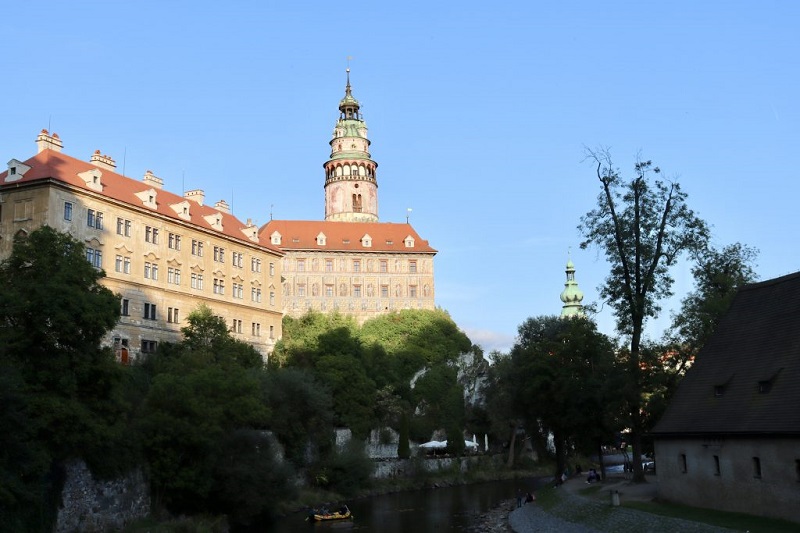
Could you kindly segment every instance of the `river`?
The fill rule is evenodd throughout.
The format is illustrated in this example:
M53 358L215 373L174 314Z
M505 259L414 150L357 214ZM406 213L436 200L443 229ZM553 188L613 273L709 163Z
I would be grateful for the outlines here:
M335 532L343 529L365 532L375 531L382 533L421 533L463 530L474 523L476 515L485 512L502 500L515 498L518 488L524 492L536 490L543 483L541 479L522 479L498 481L459 486L394 493L346 502L351 510L354 519L348 521L321 523L306 523L304 513L297 513L283 518L263 531L279 533L293 533L301 531Z

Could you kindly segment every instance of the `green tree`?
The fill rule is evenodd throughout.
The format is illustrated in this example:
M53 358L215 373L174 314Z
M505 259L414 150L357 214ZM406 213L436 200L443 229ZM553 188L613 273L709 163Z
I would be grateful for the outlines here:
M400 423L398 453L398 457L401 459L406 459L410 458L409 431L409 425L408 416L404 411L401 416Z
M757 278L753 265L758 253L757 249L736 243L718 250L711 247L698 251L695 255L696 262L692 269L694 279L695 289L682 300L680 311L674 315L672 327L673 337L692 358L699 351L714 331L720 318L726 313L738 289L748 283L754 282Z
M124 407L117 394L122 372L110 349L99 347L104 334L114 326L119 316L119 298L99 283L105 274L87 263L83 243L47 226L15 239L11 254L0 266L0 360L5 380L0 411L5 436L0 457L0 477L17 480L0 488L0 498L9 504L7 517L18 513L46 515L44 499L52 471L69 458L84 458L96 476L110 476L127 466L125 456L111 453L116 445L122 446L125 427Z
M231 337L226 324L222 318L214 314L210 307L205 304L201 304L186 317L188 325L180 329L184 337L183 342L185 347L193 350L218 348L229 340Z
M457 370L453 365L439 364L426 369L425 373L416 380L413 389L413 404L418 414L413 421L411 434L414 439L427 440L436 429L452 430L458 427L459 435L464 427L465 419L464 397L463 387L457 382Z
M223 318L213 314L212 309L205 304L200 304L197 308L190 312L186 319L189 324L181 329L184 338L179 347L200 356L204 355L214 358L227 357L236 360L240 365L250 368L260 368L264 366L263 359L259 352L250 344L233 338Z
M261 378L262 396L270 411L268 426L283 446L286 458L296 466L301 467L307 464L307 455L317 459L330 448L333 432L333 414L331 397L326 387L308 370L292 368L275 369L263 374Z
M492 422L492 433L502 439L508 436L509 454L506 465L510 468L514 466L516 458L516 445L518 428L525 425L524 414L518 407L516 402L517 370L510 355L495 351L490 354L492 363L489 369L488 385L486 390L487 406L489 417Z
M310 311L298 319L286 315L283 320L282 337L277 343L270 359L270 366L292 366L306 368L313 368L319 355L319 340L322 335L335 329L346 329L354 336L358 326L354 318L336 313L325 314L314 311Z
M358 335L365 345L380 344L390 356L409 359L415 362L404 373L403 378L409 378L418 370L426 365L455 360L458 355L470 351L472 344L468 337L461 331L449 315L444 310L401 310L376 317L364 323Z
M138 428L142 435L142 444L149 468L151 485L157 506L162 504L172 511L194 513L211 506L211 495L216 491L214 472L224 441L234 430L266 428L269 412L261 400L261 388L256 374L229 359L224 363L198 364L193 368L189 365L174 365L174 373L163 372L155 376L143 406Z
M230 522L238 526L251 526L255 524L268 522L278 516L282 502L288 501L296 497L297 490L293 481L294 472L288 462L280 461L273 440L263 431L240 429L223 436L213 471L214 483L209 500L209 509L228 516Z
M644 390L643 428L649 429L659 420L682 378L705 343L714 331L720 318L725 314L739 288L756 280L756 275L752 266L757 254L757 250L736 242L719 250L711 247L697 251L694 255L695 263L692 269L695 288L682 301L681 308L673 317L672 325L664 345L647 345L641 349Z
M618 330L629 338L630 353L627 372L629 378L626 389L634 458L642 453L641 437L643 429L641 410L643 395L640 365L642 336L646 318L658 316L660 299L670 296L673 279L670 274L670 269L683 253L701 249L708 240L708 226L686 205L687 196L677 182L654 179L661 171L650 162L638 160L635 165L635 177L626 182L615 167L608 150L587 151L587 156L596 166L596 175L602 186L597 207L582 217L579 227L585 239L581 244L582 249L594 244L604 251L611 270L600 290L601 295L614 308ZM640 461L634 460L634 481L644 481L644 472Z
M552 315L528 319L518 328L518 339L510 353L511 366L514 370L508 383L502 384L511 390L519 418L525 420L526 428L540 427L546 432L552 433L556 452L556 477L565 470L568 447L598 445L600 439L610 434L615 403L614 395L620 374L615 365L614 347L609 339L597 331L595 323L583 316L564 319Z

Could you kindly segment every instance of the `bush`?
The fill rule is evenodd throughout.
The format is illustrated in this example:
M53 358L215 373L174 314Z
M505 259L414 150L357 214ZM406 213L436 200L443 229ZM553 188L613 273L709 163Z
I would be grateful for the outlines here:
M367 456L361 443L354 439L343 447L335 449L329 457L324 470L329 488L347 497L355 496L359 491L369 487L374 467L373 461Z

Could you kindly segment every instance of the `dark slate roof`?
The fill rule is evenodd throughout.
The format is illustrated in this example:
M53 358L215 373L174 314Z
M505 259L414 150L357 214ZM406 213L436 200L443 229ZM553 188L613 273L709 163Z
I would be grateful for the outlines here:
M722 319L717 329L698 355L694 364L680 384L666 412L653 431L656 436L683 435L800 435L800 272L743 287L736 295L728 312Z

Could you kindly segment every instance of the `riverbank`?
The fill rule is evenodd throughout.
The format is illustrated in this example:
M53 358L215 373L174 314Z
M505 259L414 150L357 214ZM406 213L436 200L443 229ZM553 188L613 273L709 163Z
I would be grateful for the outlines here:
M439 470L416 469L416 475L377 480L373 480L369 487L358 491L358 493L347 496L316 488L306 487L297 499L284 507L282 514L286 515L325 504L329 507L334 507L342 503L395 493L477 484L488 482L518 479L545 478L552 475L553 467L550 463L537 464L534 468L506 469L499 456L492 457L486 456L483 461L472 465L471 469L463 471L459 468L450 468Z
M614 532L664 532L719 533L731 530L677 518L658 515L621 506L612 505L613 494L623 502L649 502L655 500L657 493L657 478L648 475L648 483L634 484L623 478L610 478L600 484L588 486L582 477L572 478L559 487L549 487L540 491L536 502L511 511L507 517L508 531L519 533L565 532L569 533Z

